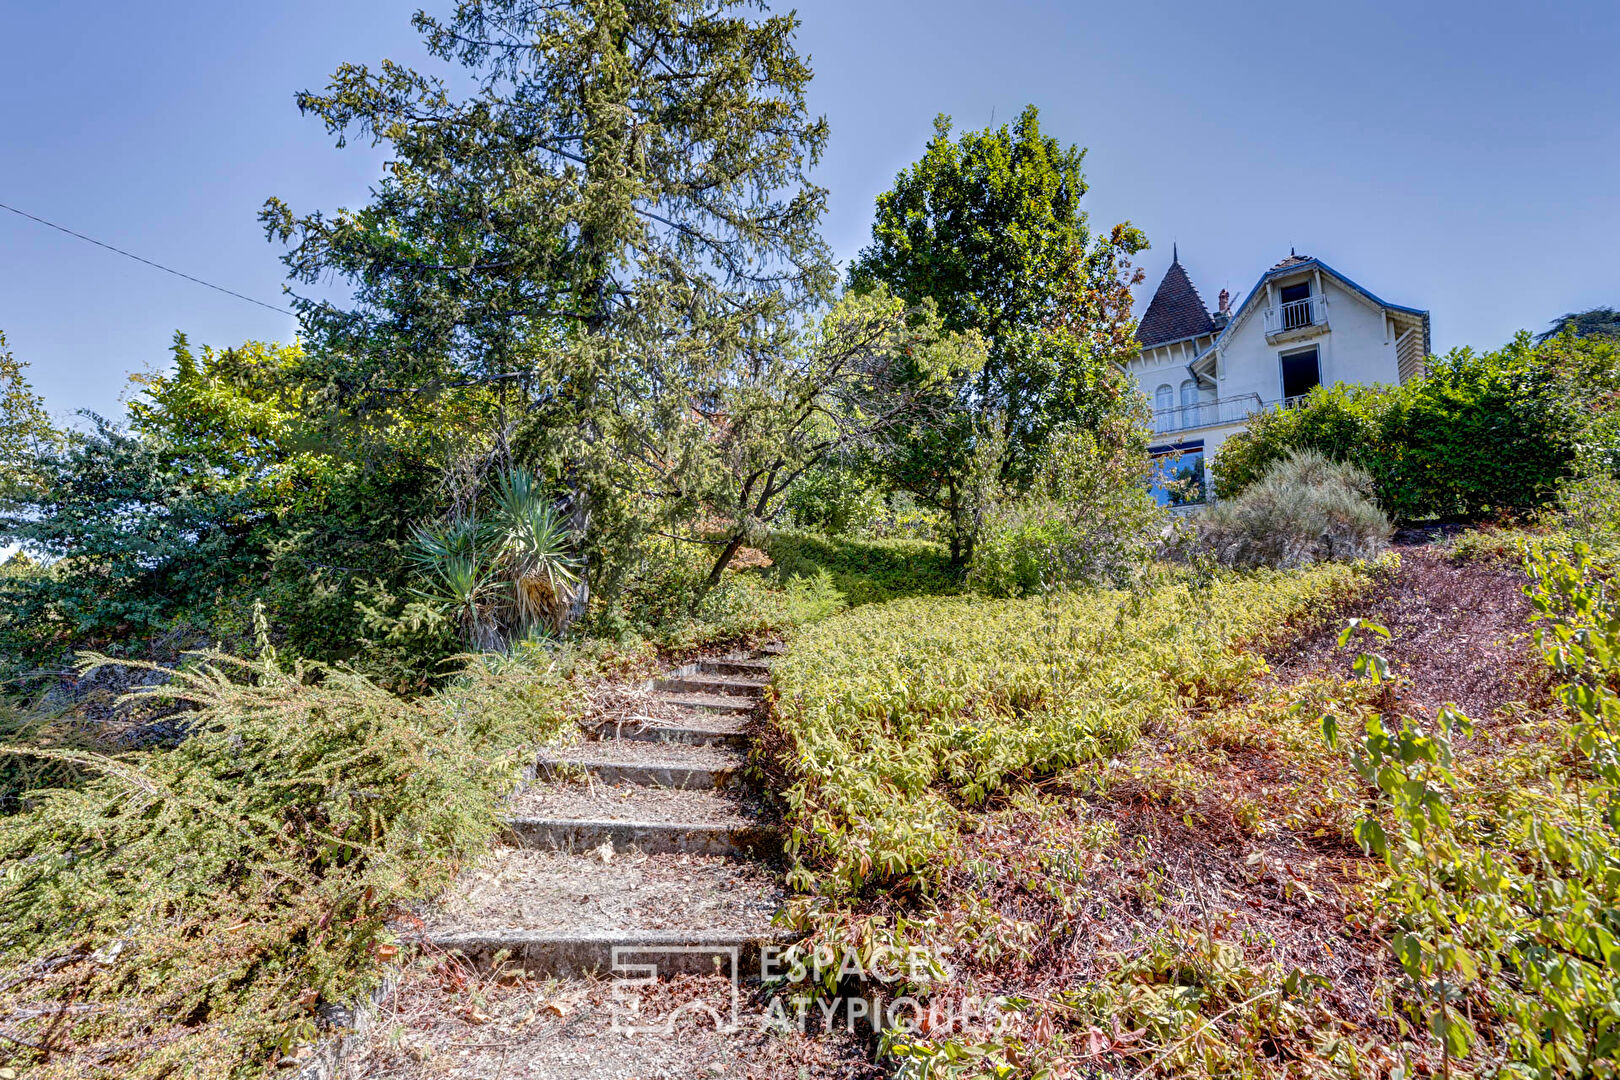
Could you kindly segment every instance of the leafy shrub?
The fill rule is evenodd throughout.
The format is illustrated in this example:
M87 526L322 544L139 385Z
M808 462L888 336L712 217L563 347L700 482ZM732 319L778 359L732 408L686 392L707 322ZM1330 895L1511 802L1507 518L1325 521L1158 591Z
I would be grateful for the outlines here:
M352 672L280 665L269 651L259 662L207 654L148 692L195 705L191 735L172 750L109 757L61 746L7 745L5 754L66 766L91 778L28 796L31 808L0 820L0 926L0 1006L8 1015L46 1018L11 1025L14 1037L52 1048L48 1058L26 1047L11 1058L37 1077L256 1076L276 1053L315 1038L318 1003L348 1003L377 972L376 949L388 940L387 920L400 903L427 896L449 883L456 863L483 850L498 826L498 812L518 773L521 746L552 738L569 722L570 693L565 664L478 660L439 695L406 702Z
M1126 586L1149 562L1165 518L1147 490L1151 463L1143 445L1100 440L1088 430L1055 435L1044 449L1035 482L1022 498L993 507L974 550L968 583L996 597L1039 595L1064 586L1107 584Z
M299 348L249 343L234 350L194 352L177 337L171 373L144 376L125 431L92 416L89 430L40 444L0 503L0 536L51 560L46 572L0 580L0 651L34 665L79 646L140 655L151 637L190 626L217 642L242 625L240 614L262 599L285 649L328 661L363 661L363 589L403 589L410 521L430 514L444 449L444 403L402 403L389 421L360 434L331 422L329 410L308 407L313 388L301 381L308 359Z
M705 586L712 555L707 548L657 537L643 544L610 600L599 600L578 631L620 642L645 641L667 651L679 651L761 637L835 610L842 604L827 575L800 575L781 580L773 572L734 565L713 588Z
M869 527L884 516L886 503L883 493L871 484L870 479L860 471L833 463L807 470L789 490L784 500L787 518L795 528L836 536L865 533Z
M1225 440L1216 451L1212 464L1215 491L1219 500L1234 499L1257 482L1276 464L1299 450L1312 450L1337 460L1356 460L1364 470L1370 468L1365 460L1353 457L1379 445L1383 414L1389 404L1390 388L1340 385L1317 388L1293 408L1268 411L1251 417L1246 430Z
M777 530L772 533L766 548L775 576L782 581L826 575L831 587L851 606L910 596L947 595L961 591L960 573L952 566L947 548L925 540L862 540L821 536L792 530Z
M1150 592L1097 591L1025 600L913 597L851 610L800 630L792 650L772 668L780 699L774 722L786 771L793 884L839 895L879 882L927 884L956 826L959 803L976 804L1015 776L1049 772L1116 750L1132 742L1143 724L1174 711L1187 696L1224 695L1248 684L1264 663L1238 646L1358 586L1366 576L1354 566L1330 565L1293 573L1219 574L1203 588L1171 581Z
M1196 542L1224 566L1242 568L1265 566L1281 569L1295 568L1319 561L1369 559L1384 550L1392 530L1386 515L1371 501L1372 480L1353 464L1335 462L1312 450L1297 451L1270 467L1262 478L1236 498L1216 504L1196 521Z
M1569 556L1532 549L1527 561L1539 643L1552 670L1566 680L1554 693L1565 707L1562 755L1542 754L1516 783L1499 784L1510 763L1497 758L1465 771L1454 758L1453 739L1472 732L1472 723L1448 706L1430 723L1418 718L1366 712L1352 729L1330 714L1322 722L1330 744L1346 731L1352 763L1379 795L1378 812L1360 820L1355 834L1367 850L1383 858L1391 871L1375 897L1395 922L1391 948L1408 979L1412 1011L1442 1043L1449 1058L1467 1058L1475 1074L1551 1078L1612 1076L1620 1045L1614 1006L1620 997L1620 736L1620 606L1582 544ZM1356 669L1381 680L1388 666L1375 654L1363 654Z
M1255 416L1247 431L1224 442L1212 463L1218 496L1231 499L1259 480L1272 464L1296 450L1311 449L1362 468L1372 477L1376 501L1395 519L1468 518L1532 511L1548 503L1575 461L1579 446L1596 421L1612 410L1620 350L1612 341L1560 338L1537 347L1524 334L1499 352L1479 354L1461 348L1434 362L1428 375L1397 387L1324 387L1314 390L1299 406Z

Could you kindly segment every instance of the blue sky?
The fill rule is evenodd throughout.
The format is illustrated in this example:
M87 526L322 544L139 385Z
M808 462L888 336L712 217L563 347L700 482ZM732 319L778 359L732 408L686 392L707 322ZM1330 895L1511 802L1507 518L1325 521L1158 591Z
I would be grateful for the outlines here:
M812 102L832 123L832 144L817 179L832 191L825 235L845 261L867 241L873 200L920 151L939 111L972 128L1010 120L1026 102L1038 104L1048 131L1088 148L1089 211L1097 227L1128 218L1149 234L1147 293L1168 264L1173 241L1209 304L1223 286L1239 294L1291 247L1322 258L1390 301L1432 309L1436 346L1492 347L1567 310L1620 302L1620 6L1612 0L1417 0L1306 5L1182 2L813 0L802 7L801 43L817 70ZM321 85L338 62L422 58L408 18L415 5L372 0L290 0L252 5L176 0L157 6L92 1L73 5L8 3L0 7L0 200L254 297L279 300L282 270L254 215L272 193L304 210L362 203L381 158L366 149L335 150L318 124L297 114L293 91ZM86 407L116 416L130 373L161 366L176 328L201 344L291 338L294 321L133 263L0 211L0 325L56 414Z

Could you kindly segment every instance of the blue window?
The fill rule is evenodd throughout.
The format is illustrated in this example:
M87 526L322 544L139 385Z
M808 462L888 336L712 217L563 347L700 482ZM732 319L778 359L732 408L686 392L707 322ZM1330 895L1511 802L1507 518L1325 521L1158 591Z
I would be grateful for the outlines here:
M1205 500L1204 442L1200 440L1165 446L1152 447L1150 451L1156 461L1151 491L1160 506L1177 506L1202 504Z

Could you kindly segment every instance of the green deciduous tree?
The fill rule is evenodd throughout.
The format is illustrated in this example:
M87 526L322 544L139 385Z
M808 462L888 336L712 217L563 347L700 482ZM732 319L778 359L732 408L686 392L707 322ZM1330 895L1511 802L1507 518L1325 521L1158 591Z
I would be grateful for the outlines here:
M795 17L768 15L752 0L463 0L445 20L420 12L414 19L434 57L459 66L476 89L458 97L443 79L394 65L339 67L326 91L297 99L343 141L355 136L389 148L386 175L363 210L298 216L277 199L262 214L269 234L292 245L285 259L296 281L312 285L335 273L356 289L349 308L302 297L296 302L311 340L327 363L334 402L359 412L387 409L399 396L473 384L502 385L509 410L500 438L543 480L569 492L572 523L587 536L593 577L600 578L613 544L646 528L645 512L663 513L670 501L638 489L625 455L683 426L700 427L689 407L715 386L736 379L744 357L786 345L794 313L827 297L835 276L817 230L825 195L805 175L826 142L826 124L806 109L809 67L794 49Z
M7 347L4 334L0 331L0 485L10 485L17 481L25 464L43 447L54 443L57 437L41 400L28 381L24 371L28 364L17 360Z
M914 430L891 444L895 482L947 513L955 525L957 548L965 527L964 481L974 445L990 415L1002 416L1007 440L1002 479L1025 479L1046 437L1067 424L1094 428L1104 414L1112 415L1130 396L1115 366L1133 351L1130 286L1138 280L1127 259L1146 245L1140 232L1126 224L1096 238L1079 203L1087 188L1081 169L1084 151L1042 133L1038 113L1031 105L1013 125L951 137L950 119L942 116L922 159L898 176L893 189L879 197L872 244L862 252L849 277L857 290L883 284L909 303L936 303L946 330L977 330L987 340L987 361L958 386L955 425Z
M195 351L177 335L172 368L136 377L127 431L92 415L89 428L40 447L25 463L0 512L0 535L51 561L47 571L7 580L0 595L12 653L37 660L55 648L122 639L138 650L143 639L171 627L187 627L215 638L245 632L246 611L261 599L280 634L296 653L328 659L351 659L364 644L359 598L402 585L411 521L430 512L446 457L478 414L452 413L443 401L412 410L402 403L364 439L309 406L308 358L300 348L249 343L236 349Z

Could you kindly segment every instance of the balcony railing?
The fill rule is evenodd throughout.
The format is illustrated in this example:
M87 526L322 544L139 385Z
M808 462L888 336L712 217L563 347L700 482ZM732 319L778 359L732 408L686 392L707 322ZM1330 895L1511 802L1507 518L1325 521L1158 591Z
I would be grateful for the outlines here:
M1327 325L1327 302L1325 296L1312 296L1300 300L1292 301L1265 310L1265 332L1270 337Z
M1258 394L1251 393L1195 404L1154 411L1154 430L1156 434L1164 434L1232 423L1241 423L1264 406Z

